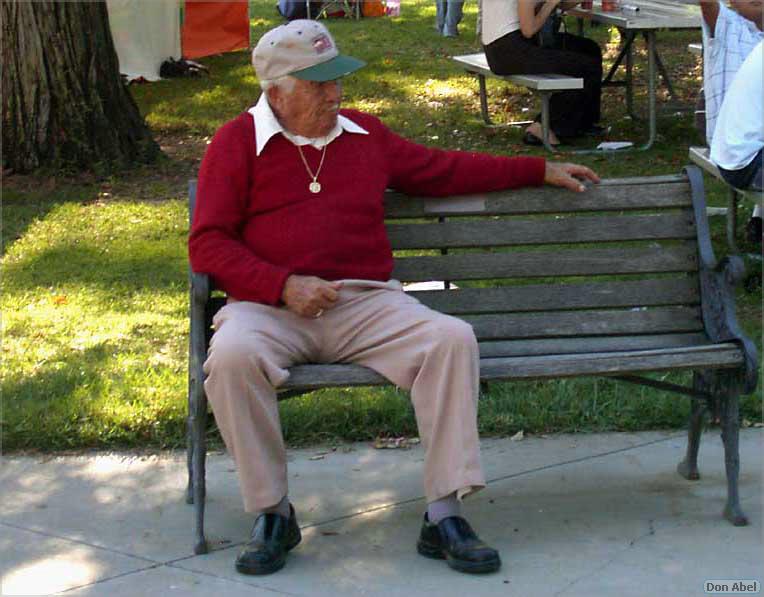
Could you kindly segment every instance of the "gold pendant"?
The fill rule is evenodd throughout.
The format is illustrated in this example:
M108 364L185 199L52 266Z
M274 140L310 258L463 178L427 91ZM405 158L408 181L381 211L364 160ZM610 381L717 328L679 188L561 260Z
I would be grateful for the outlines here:
M316 181L312 181L309 186L309 190L313 193L319 193L321 190L321 184Z

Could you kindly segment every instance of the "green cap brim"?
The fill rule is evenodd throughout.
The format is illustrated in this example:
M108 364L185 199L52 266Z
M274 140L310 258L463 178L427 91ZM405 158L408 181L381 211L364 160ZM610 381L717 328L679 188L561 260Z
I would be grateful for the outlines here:
M312 81L328 81L338 79L351 73L365 66L365 62L349 56L339 55L327 61L295 72L290 73L290 75L300 79Z

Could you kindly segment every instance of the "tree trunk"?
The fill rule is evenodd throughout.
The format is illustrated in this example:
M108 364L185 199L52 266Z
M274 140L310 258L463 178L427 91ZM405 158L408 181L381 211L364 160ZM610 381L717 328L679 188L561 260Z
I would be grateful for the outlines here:
M2 115L3 167L19 172L28 172L41 166L92 171L104 173L136 163L153 161L160 153L132 97L121 78L110 29L106 5L103 0L83 2L64 1L2 1L0 5L2 25Z

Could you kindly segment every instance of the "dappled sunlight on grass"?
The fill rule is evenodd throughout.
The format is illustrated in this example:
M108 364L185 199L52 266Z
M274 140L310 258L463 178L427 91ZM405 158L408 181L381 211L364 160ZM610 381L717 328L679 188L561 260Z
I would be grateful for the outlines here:
M181 446L184 440L187 369L187 210L184 185L195 172L207 142L218 127L255 103L261 92L246 50L200 59L210 70L209 76L130 86L131 93L170 157L165 161L105 181L85 179L69 182L12 176L20 182L4 192L2 308L4 329L2 383L4 401L2 428L4 449L49 449L94 446ZM344 105L378 115L393 130L417 142L437 147L496 153L546 155L543 150L521 146L522 127L488 128L481 122L477 80L456 66L449 57L479 51L475 36L476 2L467 2L460 37L445 40L433 31L435 8L433 0L405 0L400 18L324 20L344 52L367 61L369 65L344 80ZM492 384L480 408L480 431L491 434L587 429L627 429L682 425L686 403L650 390L626 388L607 381L569 380L560 383ZM388 388L338 388L313 393L281 403L281 417L287 442L295 444L342 439L368 440L378 435L416 435L416 425L407 393ZM576 155L574 160L592 167L605 178L676 173L687 161L687 146L701 142L689 114L660 116L657 143L648 154ZM700 61L686 52L686 43L698 40L699 32L661 32L657 43L681 101L689 104L696 96L702 75ZM539 110L539 97L525 89L489 80L489 110L497 123L533 118ZM641 139L645 124L625 114L623 89L608 88L603 95L604 122L612 127L610 140ZM761 292L738 294L742 325L753 338L761 338ZM252 42L281 21L272 2L252 2ZM636 111L644 112L646 95L644 42L637 40L634 65ZM616 57L618 32L599 26L586 31L606 49L606 68ZM724 220L716 217L710 223L719 257L726 254ZM707 180L708 204L726 205L724 185ZM743 412L761 412L755 396L745 398ZM219 440L210 421L210 440ZM558 159L573 160L563 152Z
M62 448L71 445L110 445L141 437L159 439L166 427L182 426L186 360L186 207L180 203L149 204L117 202L100 204L60 204L29 227L26 235L11 246L6 256L4 293L0 302L4 315L4 366L2 380L3 396L13 396L12 406L4 411L4 438L6 445L31 448L40 446L39 433L45 433L45 445Z
M368 98L358 99L347 106L358 110L378 115L393 108L394 102L388 98L378 98L376 99Z
M449 99L458 98L465 99L469 98L472 94L469 90L463 87L459 87L448 81L444 81L428 79L421 88L421 94L426 97L441 99L445 100Z

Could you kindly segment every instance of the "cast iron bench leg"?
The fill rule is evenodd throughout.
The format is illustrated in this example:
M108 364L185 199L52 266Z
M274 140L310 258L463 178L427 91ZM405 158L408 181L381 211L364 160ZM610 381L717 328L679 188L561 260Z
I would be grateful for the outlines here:
M748 526L748 520L741 508L739 500L738 482L739 468L739 403L738 389L733 382L726 396L722 396L721 411L721 433L725 451L725 462L728 490L728 496L726 505L724 509L724 516L735 526Z
M680 462L677 468L678 473L687 480L698 480L700 477L697 464L697 460L702 430L704 419L707 409L706 403L696 399L691 402L691 411L689 419L687 452L684 460ZM695 372L693 376L693 389L700 391L708 391L699 372Z
M207 553L208 548L204 534L204 519L206 486L205 471L206 449L206 436L207 400L203 391L199 391L197 395L196 411L193 423L194 444L193 463L193 469L194 483L193 487L196 525L194 553L197 555Z

